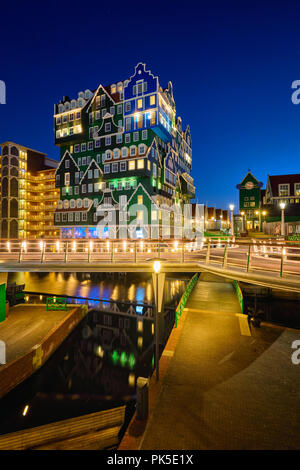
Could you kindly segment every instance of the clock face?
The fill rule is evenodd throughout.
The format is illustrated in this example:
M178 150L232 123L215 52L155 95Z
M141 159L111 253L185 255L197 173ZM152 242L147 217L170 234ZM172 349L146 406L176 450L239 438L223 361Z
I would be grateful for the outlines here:
M245 188L248 190L253 189L254 185L254 183L250 181L245 184Z

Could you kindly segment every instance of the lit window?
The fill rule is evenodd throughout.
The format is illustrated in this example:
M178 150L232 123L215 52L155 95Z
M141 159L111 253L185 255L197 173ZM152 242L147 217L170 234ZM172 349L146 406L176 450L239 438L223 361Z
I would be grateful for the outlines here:
M138 195L137 203L139 204L143 204L143 196L142 195Z
M137 102L137 109L142 109L143 105L143 100L142 99L138 99Z
M144 159L139 159L141 160L138 160L137 164L137 168L139 169L143 169L144 167Z
M153 96L150 96L150 105L155 105L155 95L151 95Z
M143 211L141 210L142 211L137 211L137 220L142 221L143 219Z
M128 162L128 169L130 170L134 170L135 168L135 162L136 161L132 160Z

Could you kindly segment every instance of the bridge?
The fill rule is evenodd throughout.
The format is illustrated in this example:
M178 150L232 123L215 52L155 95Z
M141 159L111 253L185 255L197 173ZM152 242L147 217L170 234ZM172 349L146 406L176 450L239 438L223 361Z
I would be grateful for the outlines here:
M200 242L182 241L152 241L142 240L138 241L130 240L40 240L14 241L0 240L0 272L18 272L22 271L43 272L153 272L152 260L157 258L161 259L164 272L210 272L216 275L249 283L292 292L300 292L300 245L296 242L289 242L282 240L251 241L241 239L235 240L207 239Z

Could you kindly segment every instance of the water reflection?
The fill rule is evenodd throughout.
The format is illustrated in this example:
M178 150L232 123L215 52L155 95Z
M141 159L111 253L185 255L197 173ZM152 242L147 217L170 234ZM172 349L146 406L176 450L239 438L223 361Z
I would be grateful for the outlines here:
M134 301L150 303L154 302L153 296L152 279L151 274L143 274L111 275L100 273L19 273L9 273L8 278L8 282L15 282L18 284L25 284L25 290L29 291L46 293L58 295L75 296L94 298L102 298L106 300L121 300L134 302ZM164 296L166 305L170 305L176 292L184 287L186 280L166 279L165 290Z
M140 376L150 376L153 370L154 358L154 347L153 343L154 333L153 321L149 318L129 314L129 306L118 302L121 313L115 313L93 309L89 313L39 371L0 400L0 434L11 432L109 408L134 401L136 396L136 379ZM9 282L25 283L27 290L62 295L74 295L111 300L120 299L142 302L152 302L152 280L139 276L138 280L129 275L120 280L109 278L56 273L43 274L33 273L15 273L9 276ZM184 280L169 279L166 283L166 304L177 304L186 284ZM161 336L161 346L165 344L174 323L174 309L166 307L162 323L163 332Z

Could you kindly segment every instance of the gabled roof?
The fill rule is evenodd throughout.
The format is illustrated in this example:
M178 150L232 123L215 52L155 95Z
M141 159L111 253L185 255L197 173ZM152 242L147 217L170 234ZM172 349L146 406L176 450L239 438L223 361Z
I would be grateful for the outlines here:
M77 168L79 172L80 170L80 169L73 157L71 153L67 150L66 150L63 156L56 169L56 173L58 171L62 163L65 159L67 157L71 159Z
M289 194L290 196L294 196L295 195L294 190L294 184L296 183L300 183L300 174L291 174L287 175L280 175L268 176L268 178L270 185L273 197L279 197L279 184L289 184L290 186L290 190Z
M82 184L83 179L84 181L85 176L89 170L90 170L94 163L94 167L95 165L97 170L98 169L100 170L100 174L104 175L102 170L95 160L93 159L92 159L88 167L84 173L81 179L79 184ZM94 179L93 177L92 179Z

